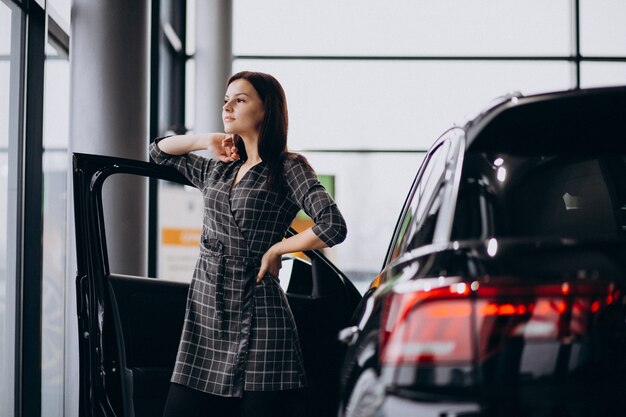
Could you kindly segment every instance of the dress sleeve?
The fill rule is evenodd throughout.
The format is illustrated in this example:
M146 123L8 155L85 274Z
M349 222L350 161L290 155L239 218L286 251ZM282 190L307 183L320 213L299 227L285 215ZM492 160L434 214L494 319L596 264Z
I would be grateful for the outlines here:
M286 161L285 168L286 177L289 189L295 201L306 214L310 216L315 224L312 229L315 234L326 244L330 247L340 243L345 239L347 232L347 227L344 219L335 202L325 189L320 183L315 173L307 163L302 159L298 158L290 158Z
M209 174L216 164L216 160L202 157L191 153L180 155L171 155L161 150L157 145L159 141L168 136L160 137L150 144L150 157L156 164L170 166L175 168L189 180L197 188L201 189Z

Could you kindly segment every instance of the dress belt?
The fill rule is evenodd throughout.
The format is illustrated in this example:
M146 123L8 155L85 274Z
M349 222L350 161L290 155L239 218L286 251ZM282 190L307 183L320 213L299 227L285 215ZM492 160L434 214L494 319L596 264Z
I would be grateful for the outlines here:
M238 255L228 255L224 254L224 246L222 242L217 239L208 238L203 240L204 245L201 246L201 250L208 254L219 258L218 271L216 279L216 302L215 306L217 323L217 333L220 338L225 327L223 318L224 314L224 284L225 266L226 262L244 263L246 265L252 265L259 266L261 262L260 258L256 257L250 257Z

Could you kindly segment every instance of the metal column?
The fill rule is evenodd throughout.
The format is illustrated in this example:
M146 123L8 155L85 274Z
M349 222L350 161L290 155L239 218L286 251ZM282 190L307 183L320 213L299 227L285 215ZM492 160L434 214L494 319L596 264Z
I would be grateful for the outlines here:
M128 1L114 0L104 2L88 0L74 0L72 8L70 128L70 151L108 155L143 160L147 159L148 128L149 36L150 5L147 0ZM111 184L105 184L104 209L107 222L107 238L111 271L136 275L145 275L146 263L146 205L147 183L132 182L125 178L110 178Z
M196 7L196 49L195 58L196 62L195 77L195 126L193 127L196 132L208 132L223 131L223 126L221 118L221 110L223 103L223 98L226 88L226 82L232 71L232 2L228 0L199 0Z

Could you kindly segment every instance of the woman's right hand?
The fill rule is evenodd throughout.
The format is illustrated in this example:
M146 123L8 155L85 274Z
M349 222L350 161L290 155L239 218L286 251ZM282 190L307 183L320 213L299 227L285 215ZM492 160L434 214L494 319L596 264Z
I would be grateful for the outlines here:
M223 162L233 162L239 159L238 150L234 143L232 135L226 134L213 134L211 142L209 149L213 154L215 158Z

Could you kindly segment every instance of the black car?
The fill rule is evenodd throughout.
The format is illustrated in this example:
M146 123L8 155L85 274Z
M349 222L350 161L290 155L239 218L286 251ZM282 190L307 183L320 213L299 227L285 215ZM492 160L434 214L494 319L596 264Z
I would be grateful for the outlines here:
M129 182L135 176L143 181L162 180L185 185L192 185L173 168L134 160L82 154L73 154L73 165L77 260L77 298L80 364L80 417L87 417L158 417L162 416L181 333L189 284L166 279L130 276L111 271L105 231L116 233L107 227L103 201L114 191L110 187L104 195L103 189L113 177ZM310 251L307 259L293 256L284 257L281 281L289 283L286 292L297 325L309 385L305 398L309 417L337 416L339 372L346 348L337 339L337 332L348 325L361 296L351 282L318 251Z
M342 370L340 416L431 416L435 417L522 416L626 416L626 87L570 91L525 97L518 95L506 97L463 127L452 127L435 142L419 169L402 210L382 270L360 303L352 325L341 332L341 339L350 346Z

